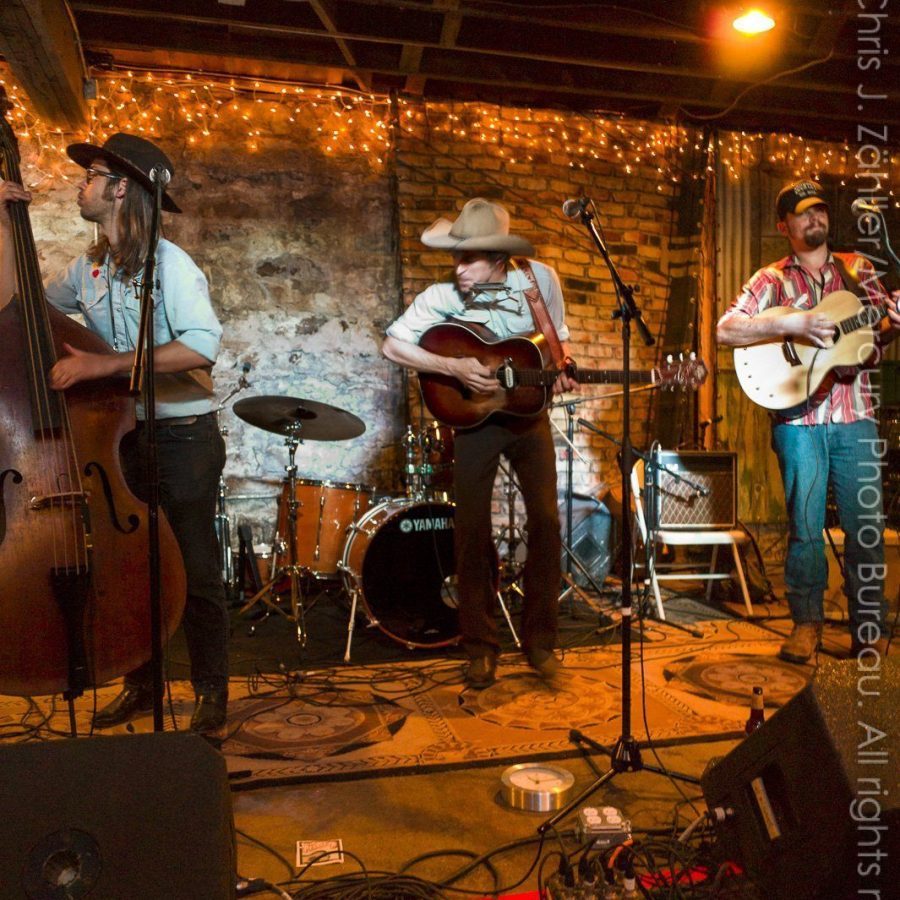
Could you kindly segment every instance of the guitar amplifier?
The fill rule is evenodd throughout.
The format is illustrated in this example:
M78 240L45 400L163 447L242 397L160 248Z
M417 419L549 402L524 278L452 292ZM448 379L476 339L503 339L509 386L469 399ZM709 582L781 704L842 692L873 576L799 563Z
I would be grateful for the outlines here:
M652 507L647 510L647 521L667 530L733 529L737 522L737 454L730 452L683 451L661 450L655 456L660 466L664 466L688 481L681 481L665 469L655 470L655 485L647 487L645 495ZM654 487L656 495L654 503L653 496Z

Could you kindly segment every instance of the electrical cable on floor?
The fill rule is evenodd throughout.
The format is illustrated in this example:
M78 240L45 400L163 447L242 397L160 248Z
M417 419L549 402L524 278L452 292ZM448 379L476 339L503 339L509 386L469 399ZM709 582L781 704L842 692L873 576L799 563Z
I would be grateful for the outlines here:
M234 832L243 839L264 850L284 865L290 875L293 877L295 872L295 867L288 859L272 846L236 827Z

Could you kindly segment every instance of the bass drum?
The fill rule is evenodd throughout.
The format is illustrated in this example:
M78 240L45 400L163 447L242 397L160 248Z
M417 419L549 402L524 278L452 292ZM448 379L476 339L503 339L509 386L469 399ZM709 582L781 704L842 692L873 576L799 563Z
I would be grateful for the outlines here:
M459 639L454 551L454 505L449 503L396 499L386 501L372 508L352 527L343 552L342 567L344 584L348 592L357 593L371 622L389 637L409 648L440 647L457 643Z

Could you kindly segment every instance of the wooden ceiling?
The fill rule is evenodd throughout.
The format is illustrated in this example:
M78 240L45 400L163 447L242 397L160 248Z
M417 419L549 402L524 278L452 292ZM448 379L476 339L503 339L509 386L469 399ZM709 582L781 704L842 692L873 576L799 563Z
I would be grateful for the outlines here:
M885 53L900 46L900 25L896 19L859 17L865 11L878 14L879 0L850 0L819 4L811 0L785 0L776 6L763 0L778 26L766 36L739 39L730 24L740 5L698 0L606 3L479 0L104 0L69 0L88 66L174 67L215 73L349 85L379 92L395 91L431 99L464 99L506 104L627 113L644 118L787 132L856 142L858 123L888 127L890 135L899 133L900 113L894 86L900 82L900 53ZM888 94L887 99L867 100L859 110L859 86L869 95Z

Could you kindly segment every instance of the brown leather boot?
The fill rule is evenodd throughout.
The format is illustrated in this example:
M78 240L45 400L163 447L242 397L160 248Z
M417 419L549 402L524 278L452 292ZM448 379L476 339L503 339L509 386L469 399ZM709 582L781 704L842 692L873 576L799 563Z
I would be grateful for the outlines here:
M807 663L814 653L820 646L823 626L821 622L811 622L809 623L795 623L791 635L782 643L779 653L779 658L792 663L801 664Z

